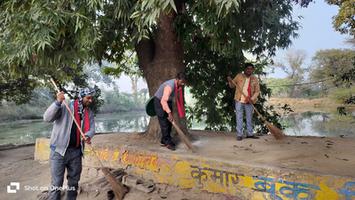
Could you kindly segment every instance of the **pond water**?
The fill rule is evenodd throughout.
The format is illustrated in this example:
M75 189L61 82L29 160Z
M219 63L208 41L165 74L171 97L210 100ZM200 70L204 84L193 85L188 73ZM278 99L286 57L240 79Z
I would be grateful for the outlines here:
M306 136L329 137L345 136L348 137L355 137L355 113L352 113L352 115L345 116L334 113L310 112L306 112L302 113L297 113L291 114L284 118L282 122L286 127L284 131L286 135L295 136Z
M304 112L306 113L295 114L291 114L283 118L282 123L287 127L284 131L286 135L299 136L337 137L343 135L347 137L355 137L355 116L339 116L335 114L312 112ZM40 120L25 120L3 123L0 124L0 145L9 144L19 144L34 143L36 138L41 137L49 137L52 127L52 123L46 123L39 119ZM141 132L145 130L149 122L149 117L143 112L137 112L133 113L122 113L100 114L95 117L96 132L100 133L117 132ZM203 124L193 123L193 129L202 129L204 128Z
M41 137L50 137L52 127L51 123L44 122L40 119L36 120L24 120L16 121L12 122L0 123L0 145L9 144L21 144L34 143L36 138ZM98 114L95 118L95 128L97 133L122 132L140 132L145 130L148 125L149 121L149 117L144 113L124 113Z

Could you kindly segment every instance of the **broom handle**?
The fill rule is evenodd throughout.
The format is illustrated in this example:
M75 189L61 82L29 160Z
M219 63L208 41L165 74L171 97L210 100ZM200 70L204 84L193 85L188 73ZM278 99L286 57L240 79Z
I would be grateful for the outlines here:
M172 122L171 122L174 127L176 130L178 134L188 148L193 152L195 152L195 148L193 147L191 143L187 137L184 133L176 123L173 119Z
M87 143L87 146L88 144L90 150L94 153L95 157L99 163L104 174L107 180L111 185L117 200L122 200L125 192L124 193L124 188L122 184L121 184L114 178L112 173L106 168L104 166L101 160L97 154L95 149L94 148L91 144ZM61 101L63 102L66 108L70 114L74 121L82 137L86 140L86 137L81 128L81 127L75 118L75 117L65 100ZM54 86L57 91L57 92L61 92L52 78L50 80ZM119 191L115 190L118 189L119 189Z
M67 110L70 114L77 127L78 128L81 135L84 139L85 141L86 139L86 137L81 128L81 127L75 118L75 117L65 100L62 101L65 106ZM95 149L91 146L93 145L87 143L90 149L94 154L97 159L98 160L101 167L104 168L104 166L102 162L96 153ZM51 78L50 80L53 85L55 88L57 92L61 92L60 91L53 79Z
M81 128L81 124L80 126L76 119L74 115L68 105L65 101L64 99L63 102L63 103L73 119L73 120L77 127L81 135L84 139L85 140L87 139ZM54 85L58 93L59 92L61 91L59 89L53 80L52 78L51 80L52 84Z
M259 117L265 122L267 122L267 121L264 116L261 115L261 114L256 108L253 104L252 102L251 104L253 108L256 112ZM244 97L248 97L247 96L241 89L238 84L236 84L232 79L231 81L235 87L236 87L239 92L241 92L241 93Z

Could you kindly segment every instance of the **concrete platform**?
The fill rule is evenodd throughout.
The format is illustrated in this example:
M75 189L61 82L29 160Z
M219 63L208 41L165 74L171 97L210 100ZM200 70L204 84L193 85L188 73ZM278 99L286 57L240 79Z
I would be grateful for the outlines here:
M288 137L281 141L276 141L270 136L264 136L257 140L253 139L246 139L242 141L236 141L233 134L199 131L191 132L198 139L193 143L199 151L193 154L181 143L176 151L171 151L137 134L129 134L121 133L98 135L93 138L94 147L98 156L104 161L104 165L114 168L124 167L130 173L162 183L178 186L182 188L190 188L215 193L220 193L235 196L241 199L320 199L328 200L339 199L355 199L355 138L336 138ZM35 160L48 160L49 150L49 139L37 139L36 143ZM92 152L86 148L84 165L88 167L97 168L99 164Z

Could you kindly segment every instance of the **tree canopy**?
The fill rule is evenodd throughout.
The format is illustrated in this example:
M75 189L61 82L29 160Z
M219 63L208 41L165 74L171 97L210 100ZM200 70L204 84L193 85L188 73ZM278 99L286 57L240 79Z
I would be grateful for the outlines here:
M319 50L313 58L313 63L312 70L310 74L311 79L315 80L319 80L328 79L325 83L324 87L330 88L335 86L340 87L344 87L349 86L355 83L354 65L355 61L355 51L351 49L330 49L326 50Z
M8 100L14 100L18 102L26 102L34 88L43 84L43 80L48 79L48 76L55 76L56 80L80 82L80 77L84 79L82 71L85 63L90 62L93 50L93 46L100 37L99 29L92 20L102 5L93 1L50 1L42 0L22 2L24 1L4 1L0 2L0 65L1 69L0 80L0 85L2 92L4 88L9 92L2 93L0 98L4 98Z
M348 34L354 37L355 35L355 2L352 0L326 0L327 4L334 5L339 7L339 10L336 16L334 16L333 21L333 27L338 31L344 34Z
M61 0L55 1L39 0L33 1L5 0L0 2L0 85L2 94L0 98L11 100L24 101L34 88L50 76L55 76L58 80L84 84L85 77L83 66L88 63L106 61L120 63L125 57L125 51L136 51L139 67L147 81L150 93L156 88L159 82L177 72L185 69L188 73L193 94L198 101L194 111L197 117L207 114L207 123L214 129L222 129L227 123L232 124L232 92L226 87L225 78L229 73L235 74L241 71L241 65L245 60L244 53L251 53L257 60L257 74L262 74L263 68L278 48L285 48L290 45L292 37L296 37L299 24L292 17L292 4L297 3L306 7L311 0L250 0L246 1L234 0L143 0L139 1L125 0L104 1L100 0ZM264 98L270 91L262 84L263 93L260 107L265 100Z

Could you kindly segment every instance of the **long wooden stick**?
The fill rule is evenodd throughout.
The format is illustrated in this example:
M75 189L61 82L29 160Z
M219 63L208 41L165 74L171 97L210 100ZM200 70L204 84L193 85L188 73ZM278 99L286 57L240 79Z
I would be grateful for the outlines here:
M266 120L266 118L262 115L261 114L256 108L253 104L253 103L250 104L252 105L254 112L255 110L257 114L262 120L266 125L272 135L277 139L282 139L284 135L284 133L278 128ZM233 84L237 89L244 97L248 97L242 90L237 83L235 83L232 79L231 81ZM250 79L249 81L251 81Z
M174 127L176 130L180 138L185 144L192 152L196 152L196 150L193 145L192 145L190 141L184 133L176 123L174 120L171 122Z
M117 200L122 200L125 194L126 192L127 194L127 189L121 184L123 183L118 182L109 170L105 167L104 166L101 160L98 156L95 149L94 148L91 144L87 143L87 144L90 149L94 154L99 163L104 174L107 180L110 184ZM63 100L63 104L64 104L67 110L73 119L74 122L79 130L80 133L82 137L86 140L86 137L81 128L81 127L75 118L75 117L65 100ZM60 91L53 79L51 78L50 80L57 92L61 92Z

